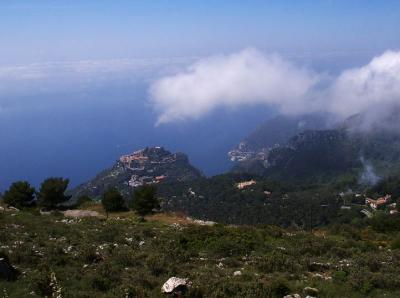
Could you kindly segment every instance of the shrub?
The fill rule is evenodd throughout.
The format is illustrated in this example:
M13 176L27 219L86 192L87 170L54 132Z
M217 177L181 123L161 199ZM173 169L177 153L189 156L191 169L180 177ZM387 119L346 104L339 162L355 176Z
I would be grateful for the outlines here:
M86 195L83 195L79 197L76 202L76 206L79 207L83 206L85 203L92 202L93 200L92 198Z
M392 241L391 246L391 248L394 249L400 249L400 236L398 236Z
M269 286L270 292L272 295L272 297L282 297L289 294L290 293L290 289L287 284L286 280L280 279L274 279Z
M122 196L118 190L114 187L108 190L103 194L102 201L101 201L104 208L107 214L107 218L109 212L113 212L122 211L126 210L125 202Z
M144 185L136 190L133 195L133 197L130 204L131 208L136 211L139 215L145 215L150 213L155 209L159 208L159 204L158 200L156 196L156 187L152 185Z
M51 297L53 293L53 290L51 286L51 277L50 279L51 274L49 269L46 265L41 265L38 269L33 272L32 273L30 277L30 287L35 293L40 295L44 297Z
M338 283L342 283L346 281L347 277L347 273L344 271L340 271L342 270L333 272L332 276L334 281Z

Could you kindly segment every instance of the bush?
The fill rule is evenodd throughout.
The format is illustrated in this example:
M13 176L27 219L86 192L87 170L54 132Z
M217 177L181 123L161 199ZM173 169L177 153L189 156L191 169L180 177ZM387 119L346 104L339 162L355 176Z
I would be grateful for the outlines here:
M115 212L122 211L126 210L125 202L122 196L118 190L115 187L110 189L104 193L101 201L104 208L107 214L107 218L109 212Z
M53 290L51 286L51 278L50 280L51 273L48 267L47 266L42 264L39 268L31 273L30 280L30 287L35 293L40 295L44 297L51 297L53 293Z
M80 196L77 200L75 205L78 207L80 207L84 205L85 203L92 202L93 200L92 198L86 195L81 195L83 196Z
M394 249L400 249L400 236L398 236L392 241L391 246L391 248Z
M340 284L345 282L347 278L347 273L344 271L338 270L340 271L337 271L333 272L332 276L334 281Z
M290 293L290 289L287 284L287 281L283 279L277 278L279 279L274 279L269 286L270 292L271 293L273 297L282 297L289 294Z
M139 215L145 215L150 213L155 209L159 208L159 204L158 200L156 196L156 187L152 185L144 185L134 192L134 194L130 204L131 208L136 211Z

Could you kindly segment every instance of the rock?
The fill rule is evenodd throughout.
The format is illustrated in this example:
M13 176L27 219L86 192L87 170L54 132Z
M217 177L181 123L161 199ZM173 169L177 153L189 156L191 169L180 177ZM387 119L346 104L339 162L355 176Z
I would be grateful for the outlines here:
M39 211L40 214L43 215L50 215L54 212L52 211L45 211L42 207Z
M182 295L187 291L191 284L187 278L170 277L164 284L161 289L162 293L178 295Z
M83 210L68 210L64 211L64 216L67 217L79 218L88 217L99 217L100 215L97 211Z
M232 274L235 276L241 276L242 274L242 272L240 271L236 271Z
M6 207L0 206L0 211L7 212L19 212L20 210L12 206L4 206Z
M18 275L18 271L11 265L7 257L3 256L1 257L0 258L0 279L9 280L7 281L15 280Z
M296 294L292 294L284 296L283 298L301 298L301 296L299 294L295 293Z
M307 287L306 288L305 286L304 291L307 296L311 296L314 297L318 295L319 291L317 288Z
M313 262L308 265L308 267L309 271L313 272L320 271L320 272L325 271L330 269L330 264L328 263Z
M7 210L8 209L10 211L19 212L20 210L19 209L12 206L8 206Z
M199 220L195 219L197 220L193 220L193 223L198 225L207 226L213 226L217 223L216 222L210 221Z

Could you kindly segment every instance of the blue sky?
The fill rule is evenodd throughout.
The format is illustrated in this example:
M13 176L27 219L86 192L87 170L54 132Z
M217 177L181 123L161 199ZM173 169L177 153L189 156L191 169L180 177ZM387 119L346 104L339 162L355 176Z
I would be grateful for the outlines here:
M400 36L397 31L400 26L400 1L356 0L338 0L256 1L220 1L205 0L199 1L177 0L151 1L147 0L125 1L33 1L3 0L0 4L0 64L5 64L90 59L102 59L144 57L199 56L217 53L231 52L250 46L266 51L292 54L345 52L349 55L360 53L376 54L387 49L396 49L400 47Z
M83 182L114 162L118 156L150 145L164 145L168 149L187 153L191 161L208 175L219 173L230 168L226 153L263 121L281 111L287 111L316 104L315 109L328 105L324 100L329 93L331 100L330 110L346 115L358 111L342 109L347 106L364 107L366 102L359 102L360 87L367 85L378 88L374 93L377 97L360 96L366 100L384 101L388 95L400 97L400 33L400 1L356 0L295 0L291 1L243 0L158 0L103 1L79 0L52 1L30 0L0 0L0 192L14 180L25 179L37 185L47 176L61 176L70 178L73 185ZM314 91L320 86L326 86L322 97ZM374 74L371 81L363 81L365 72ZM381 91L382 76L390 80ZM356 68L353 72L345 72L350 68ZM154 127L157 121L164 124Z

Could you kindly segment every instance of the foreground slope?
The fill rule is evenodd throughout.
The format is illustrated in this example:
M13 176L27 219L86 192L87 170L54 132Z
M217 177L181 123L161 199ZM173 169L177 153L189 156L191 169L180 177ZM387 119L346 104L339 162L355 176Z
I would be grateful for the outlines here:
M186 297L281 297L290 293L300 293L302 298L306 296L305 287L317 288L316 297L400 297L400 256L398 232L391 232L385 228L399 228L399 219L390 225L360 222L357 227L346 226L309 232L298 230L287 230L271 226L260 227L212 226L183 225L158 222L141 222L132 214L113 216L107 221L98 218L68 219L58 215L42 215L25 212L0 213L0 254L9 258L10 262L21 273L16 281L0 280L0 291L6 297L50 297L59 293L63 297L163 297L160 289L164 282L172 276L187 278L193 283Z

